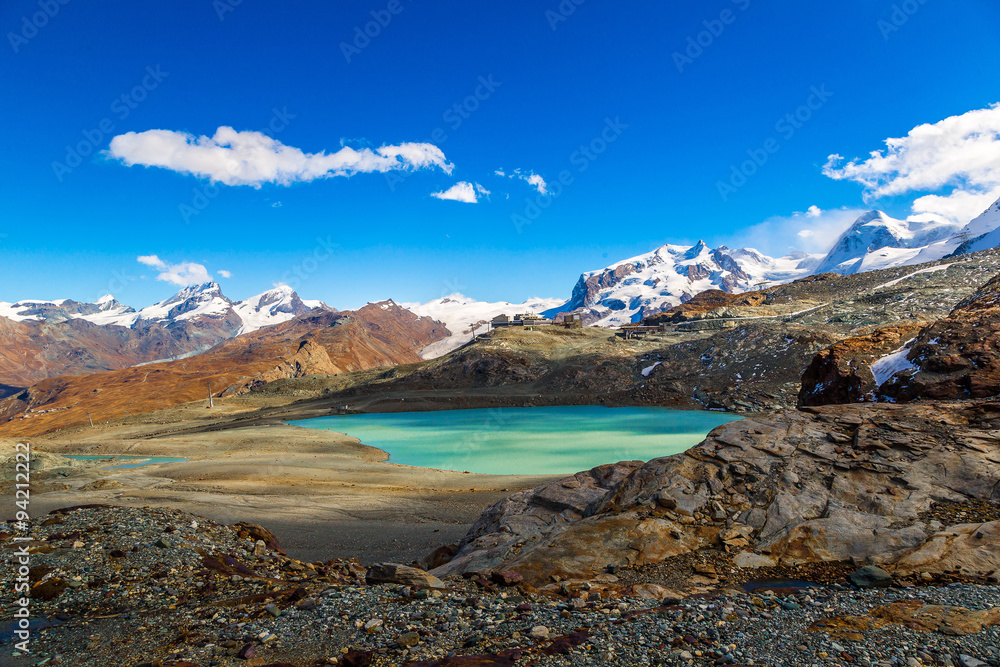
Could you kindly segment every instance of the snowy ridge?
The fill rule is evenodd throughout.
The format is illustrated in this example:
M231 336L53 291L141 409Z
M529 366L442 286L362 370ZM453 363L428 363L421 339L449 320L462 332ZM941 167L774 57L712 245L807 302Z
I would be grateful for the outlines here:
M968 241L963 242L962 252L974 252L1000 246L1000 199L970 223L962 231L960 236Z
M235 302L224 296L218 283L210 282L184 288L169 298L136 311L132 308L121 304L111 295L104 295L94 303L79 303L65 299L53 301L24 300L13 303L0 302L0 316L19 322L32 321L60 322L72 319L84 320L99 326L119 326L127 328L147 327L153 324L168 326L175 323L199 320L203 318L221 320L234 316L242 323L235 335L251 332L267 326L282 323L316 308L328 308L322 301L302 300L289 286L280 286L244 300Z
M833 272L845 275L937 260L949 255L957 249L960 242L953 237L960 232L960 225L944 221L922 220L897 220L880 211L875 210L863 215L847 230L840 237L817 269L817 273Z
M326 308L325 304L320 301L300 299L293 289L285 284L240 302L233 304L233 309L244 323L237 335L255 331L261 328L287 321L306 311L317 308Z
M561 299L533 298L519 304L507 302L486 302L476 301L461 294L456 293L423 304L415 303L398 304L419 316L432 318L445 324L451 335L424 348L419 355L424 359L431 359L444 355L472 340L474 325L479 333L485 332L487 324L500 314L541 313L565 302Z

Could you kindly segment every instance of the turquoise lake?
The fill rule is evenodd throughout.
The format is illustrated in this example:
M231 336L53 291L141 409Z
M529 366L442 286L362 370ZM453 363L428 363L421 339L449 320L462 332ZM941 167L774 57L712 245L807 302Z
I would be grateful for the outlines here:
M683 411L664 408L609 408L589 406L538 408L506 408L334 416L292 421L292 425L340 432L359 439L362 443L389 452L389 462L430 468L491 474L568 474L623 460L646 460L682 452L701 441L711 429L740 418L731 414L702 411Z

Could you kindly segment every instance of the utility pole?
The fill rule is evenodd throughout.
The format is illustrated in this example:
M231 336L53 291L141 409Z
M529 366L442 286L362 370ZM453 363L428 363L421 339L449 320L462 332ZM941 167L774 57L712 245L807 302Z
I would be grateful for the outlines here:
M208 385L209 399L209 409L214 408L213 396L212 393L211 384L209 381Z
M90 427L93 428L94 428L94 426L91 413L89 411L88 414L88 419L90 423Z

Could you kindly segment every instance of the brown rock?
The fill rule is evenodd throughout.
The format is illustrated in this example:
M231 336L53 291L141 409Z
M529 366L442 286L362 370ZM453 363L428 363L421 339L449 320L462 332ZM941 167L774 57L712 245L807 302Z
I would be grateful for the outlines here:
M920 632L939 632L943 634L956 635L975 634L984 628L1000 624L1000 607L981 610L972 610L962 607L935 605L928 605L919 600L909 599L872 609L867 616L855 616L851 615L839 616L821 620L809 627L810 632L825 632L836 638L853 639L865 631L893 625L901 625Z
M518 572L510 570L499 570L491 573L491 580L496 584L507 587L514 586L524 581L524 577Z
M960 570L964 576L980 578L985 578L1000 570L1000 520L981 524L967 524L952 526L931 536L926 542L905 554L894 563L894 571L898 574L909 574L918 573L941 574Z
M429 588L442 589L446 586L440 579L423 570L416 568L393 563L374 564L367 570L366 581L369 585L384 584L390 583L409 586L417 588Z
M51 600L57 598L68 586L68 582L60 578L53 578L41 582L34 585L31 590L31 598L41 600Z

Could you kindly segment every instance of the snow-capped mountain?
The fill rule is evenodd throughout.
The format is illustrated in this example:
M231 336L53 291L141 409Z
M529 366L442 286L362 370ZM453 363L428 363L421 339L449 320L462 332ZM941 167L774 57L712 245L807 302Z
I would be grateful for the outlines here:
M957 252L964 253L975 252L1000 246L1000 199L962 229L959 235L960 245Z
M187 286L168 298L137 311L121 304L110 295L103 296L95 303L81 303L66 299L53 301L24 300L13 303L0 302L0 316L19 322L33 321L62 322L73 319L82 319L101 326L114 325L129 328L146 328L155 324L168 327L177 323L204 320L231 321L235 328L229 335L238 335L283 322L316 308L328 308L322 301L302 300L289 286L280 286L242 301L232 301L225 296L217 283L209 283Z
M134 312L134 310L117 302L111 295L105 295L95 303L82 303L66 299L52 301L24 300L13 303L0 302L0 316L18 322L42 321L59 322L77 318L95 321L108 317L114 318L126 313Z
M603 326L614 326L637 321L680 304L700 292L711 289L719 289L733 293L745 291L761 285L791 281L813 272L822 256L797 253L775 259L750 248L729 249L725 245L711 250L702 240L692 246L664 245L649 253L628 259L599 270L582 273L574 289L571 299L547 314L553 315L559 312L582 312L588 323Z
M289 320L310 310L318 308L332 310L321 301L301 299L291 287L285 285L281 285L273 289L233 304L233 309L244 323L237 335L257 330L261 328Z
M845 275L937 260L955 251L961 242L954 239L961 229L961 225L944 221L923 221L894 219L881 211L873 210L863 215L847 230L842 234L816 270L817 273L833 272Z
M519 304L507 302L487 302L477 301L460 294L456 293L423 304L415 303L399 304L420 317L427 317L442 322L451 333L449 337L431 344L420 352L420 356L425 359L432 359L443 355L472 340L474 326L480 334L485 330L484 326L500 314L512 315L529 312L539 314L565 302L561 299L533 298Z

